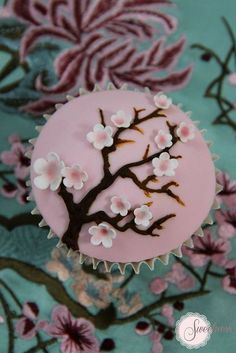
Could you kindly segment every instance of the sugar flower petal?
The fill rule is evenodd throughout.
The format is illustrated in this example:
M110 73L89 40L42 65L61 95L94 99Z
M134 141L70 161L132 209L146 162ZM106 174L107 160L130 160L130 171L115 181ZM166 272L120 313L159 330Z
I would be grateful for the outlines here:
M156 157L152 160L152 164L154 168L154 174L157 176L174 176L175 174L175 170L178 166L178 160L173 158L170 158L170 156L167 152L163 152L159 157L160 158Z
M184 143L193 139L194 139L195 135L195 128L193 124L190 124L185 122L181 122L178 126L176 130L176 134L183 143L184 141Z
M90 243L93 245L97 246L101 244L106 248L111 248L112 246L112 242L116 237L116 233L114 229L109 225L105 223L101 223L97 226L94 226L90 227L88 231L92 236L90 240Z
M113 144L113 140L112 135L113 131L112 127L108 126L104 126L101 124L96 124L93 129L93 131L89 132L86 137L87 137L88 142L90 142L96 149L101 150L105 147L109 147Z
M154 96L154 102L157 107L161 109L168 109L172 104L172 99L167 97L163 92L160 92Z
M115 126L119 127L128 128L130 126L132 119L132 118L131 114L128 114L121 110L120 110L111 116L111 120Z

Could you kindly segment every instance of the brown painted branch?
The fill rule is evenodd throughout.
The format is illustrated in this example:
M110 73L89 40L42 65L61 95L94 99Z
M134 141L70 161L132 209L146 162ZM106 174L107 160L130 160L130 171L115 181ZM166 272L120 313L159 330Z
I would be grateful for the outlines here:
M169 214L153 222L151 226L144 230L138 228L134 222L134 218L133 218L128 222L123 225L118 224L121 219L123 219L123 217L110 217L106 212L102 211L99 211L95 213L90 215L86 218L86 223L92 222L99 223L103 221L111 225L117 230L123 232L124 232L129 229L130 229L139 234L147 236L147 235L152 236L159 236L159 234L157 234L153 233L155 229L163 229L162 224L167 221L167 220L176 216L175 214ZM131 211L129 214L130 215Z
M169 188L172 186L178 187L179 185L177 182L173 181L170 182L164 185L160 188L159 189L155 189L148 187L147 188L147 183L152 180L150 179L144 179L144 181L140 181L136 175L130 170L128 169L124 174L123 172L122 177L125 178L130 178L139 188L145 192L150 193L166 194L172 198L173 198L179 203L183 206L185 206L184 202L183 202L179 196L172 192Z

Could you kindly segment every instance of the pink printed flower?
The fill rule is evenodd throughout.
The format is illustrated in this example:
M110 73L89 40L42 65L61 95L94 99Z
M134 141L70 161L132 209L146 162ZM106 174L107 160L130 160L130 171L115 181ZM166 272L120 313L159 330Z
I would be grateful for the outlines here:
M105 223L101 223L97 226L93 226L89 228L89 234L93 235L92 236L90 240L91 244L97 246L101 244L106 248L111 248L112 246L112 242L116 237L116 233L114 229L107 224Z
M190 257L190 261L194 266L201 267L207 264L211 260L215 264L221 266L225 264L227 259L227 255L230 250L230 246L229 242L222 238L214 240L209 230L205 230L204 237L195 237L194 244L194 248L191 249L184 246L183 250L184 254Z
M159 130L158 134L156 135L155 139L154 139L159 149L165 149L167 147L171 147L172 145L172 135L163 131L164 130Z
M220 210L216 212L216 220L219 225L218 232L218 233L222 238L229 239L236 235L236 210Z
M168 283L165 278L160 278L158 277L156 278L151 282L150 287L151 292L155 294L160 294L165 291L168 287Z
M168 282L176 285L179 289L184 290L190 289L194 287L195 283L194 278L186 273L182 264L178 263L174 263L172 267L172 270L166 274L165 278Z
M195 127L191 124L185 122L181 122L178 126L176 130L176 134L180 139L184 143L193 139L194 139L195 135Z
M217 181L223 188L221 192L217 195L219 199L225 203L228 207L236 206L236 182L235 180L231 180L229 175L226 172L222 172L217 174Z
M110 147L113 143L112 132L113 134L113 129L109 126L104 127L102 124L96 124L93 129L93 131L88 133L87 136L87 140L91 143L93 144L94 148L101 150L105 147Z
M135 328L135 332L140 336L143 336L148 334L152 331L152 327L148 322L144 321L139 321L136 326Z
M88 174L84 171L81 168L79 164L77 164L70 167L64 167L61 172L63 177L64 177L63 182L64 185L69 188L73 187L75 190L79 190L83 188L84 183L88 180Z
M165 152L164 152L158 157L160 158L156 157L152 160L152 164L154 168L154 174L157 176L174 176L175 174L175 170L178 166L178 160L170 157L169 153Z
M161 90L168 91L182 87L187 83L192 70L191 66L175 70L185 45L184 35L178 40L168 45L168 36L175 31L177 24L176 18L163 11L161 6L172 6L169 0L134 1L126 0L117 2L116 0L104 1L86 1L84 7L77 1L66 0L60 1L42 1L28 0L26 6L22 6L22 0L9 0L12 11L20 20L27 23L28 27L23 34L20 45L20 60L24 61L26 57L35 46L47 36L51 41L55 38L66 43L66 48L59 53L54 62L54 69L59 81L50 87L45 85L42 73L36 79L35 85L37 90L42 92L44 96L38 100L25 105L23 110L39 114L50 108L55 102L62 101L65 93L78 95L78 85L91 90L96 82L105 87L106 82L112 81L115 86L119 87L126 82L140 88L146 86L157 92ZM143 42L147 37L151 44L147 49L141 52L135 48L133 38L137 38ZM159 39L154 39L154 35L157 31L156 23L164 29L159 31ZM155 75L159 73L164 73L164 75Z
M169 325L172 326L175 324L175 319L173 315L174 311L172 306L168 304L164 304L162 307L161 311L161 315L165 317L166 318Z
M29 196L29 191L24 180L18 179L17 178L16 184L10 182L3 184L3 185L0 189L0 194L5 197L8 198L15 198L15 196L20 204L24 204L28 202L27 200L28 194Z
M228 76L228 80L231 85L236 85L236 73L234 72L229 75Z
M226 263L225 268L227 275L223 278L222 283L223 289L227 292L231 294L236 294L236 260L231 260Z
M132 119L132 118L131 114L128 114L121 110L120 110L115 113L115 114L111 116L111 120L115 126L119 127L118 128L122 127L124 128L128 128L130 126Z
M134 221L136 224L141 226L148 227L153 216L151 210L150 212L150 208L146 205L142 205L140 208L136 208L134 211L135 218Z
M121 197L115 196L111 198L111 207L110 205L111 211L115 214L120 214L121 216L125 216L127 215L129 210L130 210L131 206L130 202L124 197Z
M64 167L64 162L60 160L59 156L55 153L51 152L47 154L47 159L41 158L40 158L35 161L33 166L34 170L39 176L35 177L34 179L34 183L36 187L42 190L44 190L50 187L50 190L55 191L57 190L61 183L62 179L62 171Z
M52 323L47 325L45 328L46 333L51 336L61 339L61 344L60 348L62 353L99 353L99 348L98 343L94 333L94 327L91 322L87 320L82 318L74 319L69 311L66 306L58 305L53 309L52 314Z
M17 321L16 326L16 332L19 337L26 340L28 339L32 339L36 334L39 329L43 329L45 327L46 323L45 321L37 321L39 313L39 311L38 307L35 303L31 302L26 302L23 306L23 317L19 320Z
M152 353L162 353L163 351L163 347L161 343L161 341L160 343L162 337L160 333L156 331L153 331L150 336L150 338L152 342Z
M30 162L29 158L25 157L25 154L27 150L24 145L20 142L14 139L9 138L10 143L12 144L11 149L10 151L5 151L1 153L0 158L2 162L6 165L11 166L13 166L16 177L20 179L24 179L28 176L29 172L29 168Z
M154 102L157 107L161 109L168 109L172 104L172 99L167 97L166 95L161 92L159 92L159 93L155 95L153 99L154 99Z
M0 324L3 324L4 323L4 319L3 316L0 315Z

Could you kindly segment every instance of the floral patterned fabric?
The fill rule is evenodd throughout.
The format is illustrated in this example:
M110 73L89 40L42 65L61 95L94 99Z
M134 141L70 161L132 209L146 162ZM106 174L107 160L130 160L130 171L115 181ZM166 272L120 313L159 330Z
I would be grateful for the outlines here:
M175 323L181 315L193 310L205 315L214 326L231 328L228 333L214 333L203 352L233 352L235 347L236 235L235 100L236 70L235 66L236 48L234 17L236 7L234 0L227 0L227 7L219 0L197 1L143 0L44 0L1 0L0 15L0 191L0 353L49 353L60 352L64 353L129 352L134 349L136 353L187 352L175 338ZM109 81L118 87L125 82L136 89L147 85L155 94L161 91L168 92L174 103L182 102L184 109L193 111L193 120L199 120L202 127L207 129L206 139L214 142L213 151L222 157L216 164L221 171L217 175L218 181L224 188L217 198L222 208L215 213L213 226L204 229L204 236L193 239L195 247L184 249L182 258L173 257L167 267L157 263L153 272L144 267L138 277L130 269L124 276L114 269L111 274L104 274L102 266L95 273L89 263L80 267L75 259L66 257L61 248L55 248L57 241L43 229L38 227L39 216L30 214L34 204L27 200L29 189L27 181L31 148L28 139L35 136L34 128L42 119L42 114L50 111L54 103L63 103L67 94L80 95L80 88L91 89L95 83L104 85ZM86 179L79 167L76 181L71 179L69 170L65 170L67 182L81 186ZM126 212L128 207L123 199L121 210L114 199L112 204L115 212ZM122 118L122 124L128 124L130 119L121 112L118 121ZM164 135L165 144L171 142Z

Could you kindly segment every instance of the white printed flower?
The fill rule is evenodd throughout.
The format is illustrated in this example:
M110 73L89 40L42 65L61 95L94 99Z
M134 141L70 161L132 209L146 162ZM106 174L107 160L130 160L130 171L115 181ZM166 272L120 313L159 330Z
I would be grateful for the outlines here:
M69 188L73 187L75 190L79 190L83 188L84 182L86 182L88 180L88 176L86 172L82 170L79 164L76 164L71 167L64 167L62 170L62 176L64 177L63 182L64 185Z
M176 133L178 137L179 137L181 141L185 143L186 142L193 139L195 136L195 129L194 125L183 122L181 122L178 126L176 130Z
M141 225L145 227L148 227L153 216L151 212L149 207L147 205L143 205L139 208L136 208L134 211L135 218L134 220L137 225Z
M152 164L154 168L154 174L157 176L174 176L175 174L175 170L178 166L178 160L173 158L171 159L169 154L166 152L162 152L158 159L157 157L152 160Z
M131 206L130 202L126 199L126 198L122 197L115 196L111 198L111 207L110 205L111 211L115 214L120 214L121 216L125 216L128 214L128 210L130 210Z
M105 127L101 124L96 124L93 129L93 131L89 132L87 135L87 140L91 143L92 143L95 148L101 150L105 147L108 147L112 145L113 144L113 140L112 135L113 131L112 127L108 126Z
M47 154L47 158L46 159L42 158L37 159L34 163L33 166L34 171L38 174L40 175L34 178L34 183L36 187L42 190L46 190L49 186L52 191L56 191L60 185L60 184L62 180L62 176L61 172L64 167L64 162L60 160L59 156L55 153L51 152Z
M169 133L164 132L163 130L159 130L158 134L156 135L155 139L154 139L159 149L165 149L167 147L171 147L172 145L172 135Z
M132 116L130 114L126 114L124 111L120 110L116 112L117 113L111 116L111 120L115 126L119 127L123 127L126 128L130 126L132 120Z
M88 231L92 236L90 240L91 244L97 246L101 244L106 248L111 248L112 246L112 242L116 237L116 233L114 229L107 224L105 223L101 223L97 226L94 226L90 227Z
M160 92L154 96L154 102L157 107L163 109L168 109L172 104L172 99L167 97L163 92Z

